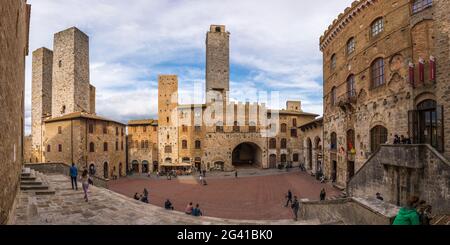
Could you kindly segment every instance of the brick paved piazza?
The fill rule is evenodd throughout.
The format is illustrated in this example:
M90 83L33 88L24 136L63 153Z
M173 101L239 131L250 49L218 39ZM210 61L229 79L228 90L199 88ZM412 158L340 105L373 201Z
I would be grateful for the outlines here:
M223 175L207 177L208 186L200 185L194 176L184 176L176 179L168 180L164 177L132 177L125 178L109 183L109 189L133 198L136 192L141 193L145 187L149 190L151 203L162 207L167 197L171 200L176 210L183 211L188 202L199 203L205 215L215 217L230 219L263 220L271 220L290 219L292 215L291 210L283 206L285 201L284 196L289 188L300 199L306 198L313 200L318 200L320 191L322 187L326 188L328 197L339 195L340 192L329 184L322 184L307 174L298 171L289 173L272 170L268 172L254 170L255 174L248 170L240 174L248 176L235 179L233 173L229 173L227 177ZM262 176L251 176L253 174Z

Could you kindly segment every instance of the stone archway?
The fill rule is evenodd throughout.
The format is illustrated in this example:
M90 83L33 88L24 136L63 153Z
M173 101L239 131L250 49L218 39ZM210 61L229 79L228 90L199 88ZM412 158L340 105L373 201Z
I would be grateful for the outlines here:
M238 145L233 149L232 156L232 165L235 167L243 167L260 168L262 165L262 151L260 147L256 144L251 142L245 142Z

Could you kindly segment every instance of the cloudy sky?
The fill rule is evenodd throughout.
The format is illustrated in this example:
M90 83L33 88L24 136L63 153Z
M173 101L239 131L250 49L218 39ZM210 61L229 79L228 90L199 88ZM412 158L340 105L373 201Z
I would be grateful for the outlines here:
M97 114L124 122L139 118L156 118L157 106L157 74L175 74L179 75L180 103L193 103L192 95L195 87L203 89L205 73L205 38L211 24L224 24L231 33L231 99L242 101L257 101L255 94L261 91L280 91L280 106L284 106L284 100L301 100L305 111L322 114L322 57L319 48L319 37L338 14L351 4L351 0L198 0L28 0L32 5L30 44L30 51L44 46L52 49L53 34L74 25L90 36L90 50L91 84L97 87ZM27 58L26 111L26 130L30 133L31 115L31 55Z

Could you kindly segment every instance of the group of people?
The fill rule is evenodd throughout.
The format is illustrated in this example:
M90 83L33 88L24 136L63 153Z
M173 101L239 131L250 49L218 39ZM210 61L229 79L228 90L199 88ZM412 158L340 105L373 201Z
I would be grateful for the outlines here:
M147 189L145 187L142 194L135 193L134 198L134 199L145 203L149 203L149 193Z
M412 142L410 138L405 138L404 135L401 135L400 138L397 134L395 135L394 136L393 144L412 144Z
M81 177L81 181L84 194L84 198L87 203L88 201L88 190L89 186L92 182L93 185L93 180L91 176L89 174L87 169L85 168L82 173ZM70 173L72 189L77 191L78 189L78 185L77 181L78 177L78 170L74 163L72 163L72 165L70 168Z
M401 207L392 225L429 225L432 218L431 213L432 209L431 205L428 205L425 200L420 200L417 196L413 196L408 199L406 207Z
M185 210L185 212L187 215L198 216L203 216L203 214L199 206L199 204L196 204L194 208L192 201L187 206Z

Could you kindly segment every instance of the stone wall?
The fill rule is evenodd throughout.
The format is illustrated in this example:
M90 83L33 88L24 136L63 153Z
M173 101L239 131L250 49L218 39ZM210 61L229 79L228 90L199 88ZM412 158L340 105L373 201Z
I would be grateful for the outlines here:
M46 174L61 174L67 176L69 176L70 172L70 166L66 164L62 163L34 163L32 164L24 164L24 167L33 169L33 170ZM91 177L93 177L94 185L99 187L106 188L108 187L108 180L94 176ZM79 174L82 174L80 173L80 168L79 170Z
M349 198L347 199L341 199L325 201L301 201L299 214L300 218L305 220L312 219L319 219L321 224L334 223L343 223L347 225L391 225L398 211L398 207L375 199Z
M70 113L83 111L84 112L90 112L89 61L89 37L78 29L74 27L55 34L54 38L53 73L52 108L52 117L55 118Z
M435 53L437 66L436 71L436 96L438 104L445 106L443 114L444 118L443 122L445 126L444 133L444 141L445 155L447 159L450 159L450 113L448 113L450 106L450 29L450 0L433 0L434 8L434 17L438 20L435 24L435 45L436 51Z
M32 162L43 162L42 154L37 154L43 150L43 135L44 121L45 117L51 115L52 111L52 80L53 58L53 53L51 50L44 48L40 48L33 52L32 69L32 129L31 127L32 135L32 147L30 150L34 153L32 158Z
M24 151L23 147L24 127L24 95L25 73L25 56L28 55L28 47L29 27L31 6L26 4L26 0L3 0L0 6L0 48L0 115L4 116L0 122L0 214L0 224L6 223L18 189Z
M405 205L407 200L410 196L415 195L433 206L433 213L438 214L448 214L450 211L450 163L432 147L428 145L383 145L378 152L373 155L355 175L348 183L347 191L350 196L357 197L374 197L377 192L381 194L385 201L398 205Z
M153 172L159 170L154 167L154 162L158 163L158 126L147 123L148 124L134 125L128 125L128 164L129 170L137 168L137 173L147 173L143 169L143 163L147 161L147 172ZM137 166L133 166L136 164L137 162Z

